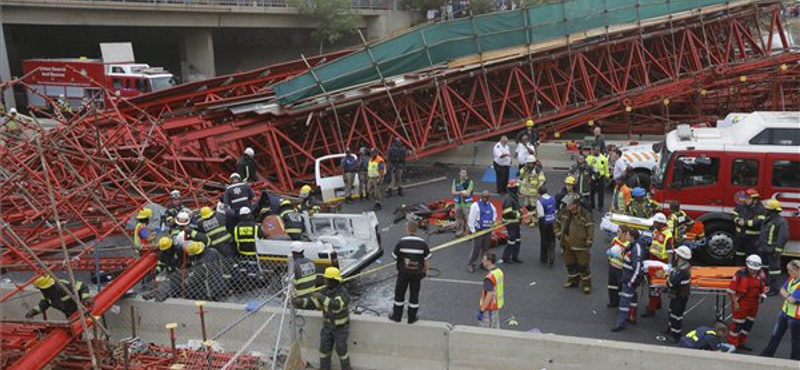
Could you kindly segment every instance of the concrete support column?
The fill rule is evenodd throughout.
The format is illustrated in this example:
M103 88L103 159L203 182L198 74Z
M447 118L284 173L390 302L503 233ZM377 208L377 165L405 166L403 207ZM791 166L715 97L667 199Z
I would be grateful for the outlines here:
M0 80L5 81L11 80L11 76L10 67L5 38L3 27L2 6L0 6ZM14 97L14 93L12 89L7 89L2 92L2 96L1 98L6 110L16 107Z
M216 77L213 35L211 29L191 29L184 32L181 44L181 74L183 82L191 82L214 77Z

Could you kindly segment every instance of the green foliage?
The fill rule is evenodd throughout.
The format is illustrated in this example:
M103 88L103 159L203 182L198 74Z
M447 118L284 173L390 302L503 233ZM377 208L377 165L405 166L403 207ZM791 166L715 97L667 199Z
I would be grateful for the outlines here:
M407 10L426 11L431 9L438 10L448 1L446 0L400 0L400 8Z
M496 0L470 0L470 9L473 15L486 14L495 11L495 6Z
M289 0L289 4L297 9L299 13L319 25L311 35L318 41L333 44L340 40L344 35L355 32L361 19L361 15L351 8L352 0Z

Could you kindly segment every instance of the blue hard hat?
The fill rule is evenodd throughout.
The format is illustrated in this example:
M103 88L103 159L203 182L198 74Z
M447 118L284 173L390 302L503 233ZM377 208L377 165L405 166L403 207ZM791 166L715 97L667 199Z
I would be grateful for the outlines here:
M636 187L632 190L631 195L634 197L640 197L645 196L646 192L644 188L640 187Z

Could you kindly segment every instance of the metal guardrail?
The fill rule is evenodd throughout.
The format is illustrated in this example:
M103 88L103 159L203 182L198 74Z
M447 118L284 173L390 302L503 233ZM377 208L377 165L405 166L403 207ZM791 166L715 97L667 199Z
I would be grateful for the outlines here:
M112 3L133 3L156 4L174 4L191 6L192 5L224 6L247 7L272 7L283 8L290 7L287 0L63 0L59 1L48 1L45 3L52 4L87 3L91 4ZM392 0L352 0L352 7L356 9L369 10L386 10L394 8L396 1ZM28 3L33 4L37 1L11 1L23 4Z

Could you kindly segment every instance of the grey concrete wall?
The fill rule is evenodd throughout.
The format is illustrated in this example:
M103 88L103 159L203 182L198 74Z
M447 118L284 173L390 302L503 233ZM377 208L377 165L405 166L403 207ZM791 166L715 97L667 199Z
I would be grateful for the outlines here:
M191 82L211 78L216 76L214 41L211 29L194 29L184 31L183 36L183 41L181 45L181 67L182 81L187 82Z
M635 369L662 370L686 369L723 370L799 369L800 365L795 361L679 349L671 347L543 334L537 334L451 325L446 323L422 321L412 325L393 323L384 318L365 316L352 316L349 344L353 364L359 369L392 370L498 370L528 370L532 369L565 370L583 369L602 370ZM137 321L137 334L146 342L169 344L169 337L164 325L168 323L178 323L178 343L185 343L190 339L200 339L199 320L194 302L182 300L169 300L163 303L148 302L137 299L127 299L119 302L106 316L107 325L117 339L130 336L130 306L136 306L141 317ZM302 356L312 364L318 364L318 334L321 324L320 313L302 310L301 348ZM274 311L266 307L217 341L226 351L236 351ZM243 305L216 303L209 303L204 307L207 311L208 333L212 335L220 332L230 323L239 319L244 312ZM0 305L0 314L5 318L21 318L27 308L39 299L34 291L31 295ZM256 340L254 350L268 352L267 346L257 346L267 342ZM266 332L276 335L277 325L275 320Z

